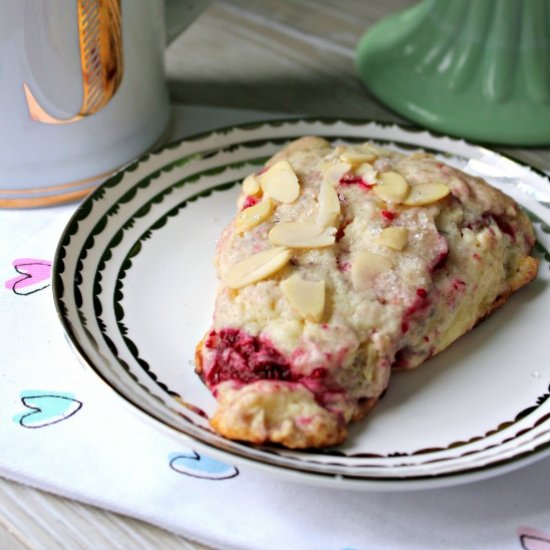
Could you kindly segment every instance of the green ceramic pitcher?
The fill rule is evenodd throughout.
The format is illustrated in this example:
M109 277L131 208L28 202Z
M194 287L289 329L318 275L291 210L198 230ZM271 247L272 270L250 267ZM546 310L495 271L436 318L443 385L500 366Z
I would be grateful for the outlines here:
M550 145L550 0L423 0L414 7L383 20L369 29L358 44L356 61L361 78L374 95L395 111L431 129L484 142L520 145Z

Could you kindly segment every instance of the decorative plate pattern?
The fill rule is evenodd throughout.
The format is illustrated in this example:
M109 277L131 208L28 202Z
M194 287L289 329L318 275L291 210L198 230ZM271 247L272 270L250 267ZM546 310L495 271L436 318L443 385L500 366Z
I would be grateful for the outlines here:
M453 484L501 473L550 453L550 365L545 337L550 316L550 184L543 174L484 148L442 136L374 122L329 120L289 120L237 126L195 136L148 155L105 182L84 201L69 223L59 243L54 266L54 295L58 312L70 340L89 367L128 402L174 438L187 439L207 453L281 474L299 481L367 489L396 490ZM194 372L194 347L210 325L216 282L212 261L216 239L235 212L236 184L288 141L303 135L321 135L334 142L375 141L393 149L427 149L455 166L485 178L520 202L534 221L538 239L536 251L541 260L538 280L514 295L506 306L444 352L414 371L394 374L388 392L368 418L352 426L348 442L338 448L313 452L288 451L274 446L254 446L225 440L210 430L207 417L214 411L215 401Z

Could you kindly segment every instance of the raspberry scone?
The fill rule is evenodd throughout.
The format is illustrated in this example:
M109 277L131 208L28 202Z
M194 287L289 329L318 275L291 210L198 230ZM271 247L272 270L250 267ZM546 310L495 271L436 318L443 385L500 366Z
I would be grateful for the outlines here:
M272 158L261 171L245 178L238 202L240 212L224 231L217 246L216 267L220 281L212 327L196 348L196 370L219 402L211 421L214 430L228 438L256 443L273 442L292 448L324 447L340 443L347 437L347 423L363 418L387 387L392 367L413 368L438 353L506 301L509 296L536 276L537 260L528 255L536 239L530 221L514 201L479 178L472 177L421 152L407 156L369 144L333 147L325 140L314 136L298 139Z

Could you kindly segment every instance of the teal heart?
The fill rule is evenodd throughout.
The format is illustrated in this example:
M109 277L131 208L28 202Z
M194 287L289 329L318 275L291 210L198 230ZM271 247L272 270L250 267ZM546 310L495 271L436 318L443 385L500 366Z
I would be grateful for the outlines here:
M239 471L235 466L226 464L206 456L200 455L193 450L189 450L184 453L175 453L170 456L170 467L176 472L202 479L219 480L232 478L238 475Z
M48 393L33 391L26 391L21 394L21 403L31 411L29 412L24 412L14 417L13 421L26 428L40 428L60 422L72 416L82 408L82 403L74 398L72 394L58 393Z

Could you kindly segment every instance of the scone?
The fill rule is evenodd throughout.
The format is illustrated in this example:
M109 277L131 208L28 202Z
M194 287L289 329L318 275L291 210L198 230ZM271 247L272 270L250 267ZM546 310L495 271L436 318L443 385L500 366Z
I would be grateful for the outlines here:
M528 255L536 239L530 221L514 201L479 178L472 177L426 154L403 155L368 144L332 147L326 140L314 136L298 139L272 158L261 171L244 179L238 203L240 212L220 236L215 263L220 281L212 327L196 348L196 369L219 403L210 423L217 432L228 438L256 443L275 442L291 448L323 447L341 443L347 436L347 423L363 418L387 387L393 367L414 368L446 347L507 300L509 296L536 276L538 261Z

